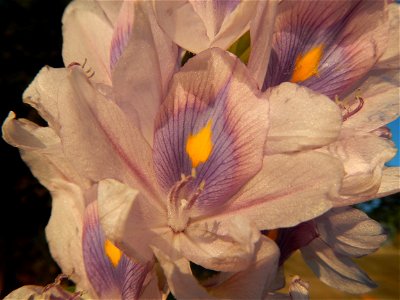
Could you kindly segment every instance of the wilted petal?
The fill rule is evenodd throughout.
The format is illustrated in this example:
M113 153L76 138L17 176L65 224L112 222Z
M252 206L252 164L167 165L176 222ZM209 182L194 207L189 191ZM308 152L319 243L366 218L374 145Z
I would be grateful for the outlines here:
M342 165L339 161L321 153L313 152L302 152L295 154L265 156L262 170L243 187L219 214L210 217L220 221L226 218L230 218L234 215L240 215L253 221L260 230L295 226L300 223L318 216L332 207L332 200L336 198L343 174Z
M111 85L110 60L110 49L113 32L113 24L99 3L101 1L73 1L66 9L63 16L63 54L64 64L67 66L72 63L78 63L82 65L86 62L85 66L88 71L90 67L96 74L92 77L96 82Z
M325 1L323 5L316 1L305 1L285 1L280 4L274 31L272 51L264 88L276 85L285 81L298 82L333 99L335 95L341 96L370 70L385 50L388 38L388 19L384 1Z
M156 182L153 173L151 154L151 149L141 134L138 128L132 125L129 119L116 104L105 98L95 90L86 77L78 68L72 68L69 77L69 81L64 81L59 97L64 100L59 102L61 137L65 153L79 172L96 181L106 178L113 178L130 183L145 193L152 196L152 199L158 199Z
M291 83L283 83L277 87L270 89L266 93L270 103L270 126L265 147L265 152L270 155L276 153L292 152L320 147L336 140L341 128L342 118L341 113L336 104L324 95L315 93L311 90Z
M124 48L124 50L118 61L113 67L112 78L115 95L115 101L132 120L137 120L137 125L141 130L145 138L152 144L155 117L161 103L164 98L168 88L170 79L177 68L178 58L178 52L177 47L165 34L157 24L150 2L146 1L127 1L123 6L122 14L125 12L125 18L133 15L132 25L128 28L127 22L122 22L125 26L122 28L117 27L116 32L120 29L126 32L130 30L129 40Z
M161 186L167 191L177 182L181 181L181 174L190 175L195 170L193 187L199 187L203 181L204 189L196 201L195 208L213 210L226 201L252 176L260 169L266 133L268 126L268 102L260 95L245 66L236 58L226 52L214 48L203 52L187 62L180 72L175 75L170 91L160 110L156 124L155 139L153 152L155 169ZM190 148L189 140L196 140Z
M255 243L260 239L260 234L258 230L249 223L246 219L237 216L221 222L216 221L210 222L194 222L188 226L184 233L179 235L179 240L180 248L185 257L189 260L208 269L219 271L236 271L246 269L254 257Z
M301 249L302 255L308 265L317 275L321 281L337 289L351 293L366 293L377 285L348 257L335 252L334 250L321 239L318 238L314 240L307 246Z
M212 47L217 47L226 49L248 29L248 24L255 12L257 1L241 1L237 0L227 1L221 0L203 1L182 0L178 1L154 1L154 6L158 21L165 32L170 36L172 40L183 48L194 53L198 53Z
M378 192L376 196L378 198L385 197L385 196L400 192L400 168L398 167L391 167L389 168L383 168L382 175L381 185L380 186Z
M111 240L122 250L130 256L142 261L146 261L151 260L153 255L150 248L150 243L159 236L170 231L167 225L167 216L166 209L157 205L157 203L145 198L135 190L121 183L114 180L104 180L99 183L98 199L99 207L99 218L106 235Z
M333 209L315 220L317 224L318 231L322 239L337 253L353 257L360 257L371 253L377 250L386 239L383 228L379 224L379 223L369 218L366 214L359 210L348 207Z
M258 243L254 260L247 269L240 272L230 273L220 273L221 278L227 278L214 286L208 288L210 294L226 299L261 299L266 291L270 290L270 286L276 275L279 255L279 250L275 244L270 240L264 237Z

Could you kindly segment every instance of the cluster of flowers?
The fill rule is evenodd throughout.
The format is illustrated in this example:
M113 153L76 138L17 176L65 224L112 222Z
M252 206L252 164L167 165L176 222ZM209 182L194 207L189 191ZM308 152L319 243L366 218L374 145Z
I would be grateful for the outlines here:
M24 101L34 107L49 125L44 128L25 119L16 119L12 111L3 126L3 136L8 143L19 148L23 159L52 196L52 213L46 232L51 253L62 269L76 284L76 293L67 292L56 282L46 287L25 286L9 294L8 299L40 297L70 299L164 299L170 292L176 299L305 299L308 294L308 285L298 277L293 278L288 296L275 292L284 286L283 266L292 253L299 249L308 265L325 284L350 293L364 293L376 285L351 259L376 251L386 238L379 224L351 205L399 191L399 169L384 166L396 153L387 124L396 119L399 111L399 50L397 38L399 29L399 6L379 0L317 1L241 1L237 0L121 1L74 0L65 11L63 18L63 57L66 68L44 67L24 93Z

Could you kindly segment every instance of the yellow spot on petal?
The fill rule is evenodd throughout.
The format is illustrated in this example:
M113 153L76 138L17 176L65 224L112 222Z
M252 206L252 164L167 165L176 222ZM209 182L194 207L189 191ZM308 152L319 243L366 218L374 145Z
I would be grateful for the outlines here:
M292 75L291 82L295 83L304 81L313 76L318 75L318 67L320 63L323 54L323 50L324 46L322 44L313 48L304 54L305 55L301 54L297 57L293 74Z
M187 140L186 147L186 151L190 158L192 162L192 168L196 168L200 163L206 162L210 155L213 147L213 144L211 139L212 135L211 124L211 120L209 120L206 125L195 134L190 134Z
M276 241L276 240L278 236L278 229L272 229L274 230L269 230L267 234L266 233L267 237L268 237L273 240Z
M105 252L114 267L118 267L117 266L121 258L122 254L121 250L118 249L113 243L108 240L106 240L104 246Z

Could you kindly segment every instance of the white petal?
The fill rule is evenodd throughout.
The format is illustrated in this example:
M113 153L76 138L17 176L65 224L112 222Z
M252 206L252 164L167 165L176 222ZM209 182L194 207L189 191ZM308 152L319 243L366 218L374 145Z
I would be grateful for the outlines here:
M178 58L178 52L177 47L165 34L160 28L157 23L149 2L143 1L136 1L134 2L127 2L127 6L134 6L134 18L129 39L122 54L114 67L112 75L112 80L117 103L127 115L138 120L138 124L144 136L150 144L152 144L154 125L154 119L160 105L167 91L170 79L177 68Z
M266 93L270 103L270 126L265 147L265 152L270 155L276 153L291 152L320 147L336 140L340 132L342 121L341 113L337 105L324 95L318 94L307 88L290 83L283 83L277 87L269 90Z

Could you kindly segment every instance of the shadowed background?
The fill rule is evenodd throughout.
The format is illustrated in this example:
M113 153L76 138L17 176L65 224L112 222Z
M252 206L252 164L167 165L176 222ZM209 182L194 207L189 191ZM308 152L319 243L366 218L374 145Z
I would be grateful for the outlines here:
M14 289L27 284L45 285L52 282L61 271L50 256L44 233L44 229L49 219L51 208L51 200L48 192L35 179L20 158L17 150L0 140L1 191L0 204L0 300ZM62 67L61 48L62 44L61 29L61 19L63 11L69 0L0 0L0 29L1 33L0 86L1 90L0 123L4 120L11 109L19 116L42 122L33 109L22 103L22 94L24 90L43 66ZM396 246L388 246L373 256L362 261L362 265L378 283L382 288L372 295L378 299L399 299L399 273L398 236ZM368 203L362 206L370 215L381 222L396 241L400 217L400 203L398 194L378 201ZM315 298L337 298L348 299L349 295L337 293L314 280L296 255L291 261L288 274L306 274L303 279L311 280L311 291Z

